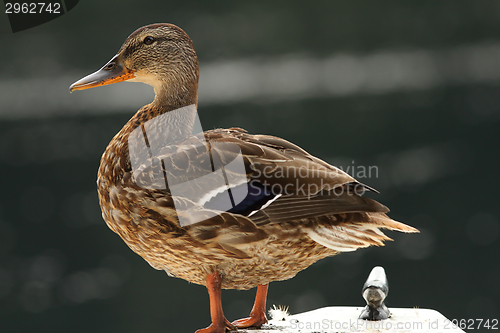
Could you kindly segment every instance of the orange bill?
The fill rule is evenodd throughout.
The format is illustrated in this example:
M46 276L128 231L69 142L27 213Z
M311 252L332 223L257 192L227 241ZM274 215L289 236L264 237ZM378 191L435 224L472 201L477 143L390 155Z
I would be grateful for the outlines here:
M89 75L81 79L74 83L70 87L70 92L77 90L81 90L95 87L105 85L111 84L131 79L135 77L134 72L125 67L123 63L119 54L114 57L105 65L101 69L96 72Z

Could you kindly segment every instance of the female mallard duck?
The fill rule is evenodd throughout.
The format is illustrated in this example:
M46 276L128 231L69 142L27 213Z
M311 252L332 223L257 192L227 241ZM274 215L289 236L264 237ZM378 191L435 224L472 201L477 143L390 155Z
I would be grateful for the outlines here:
M127 80L146 83L154 87L156 97L152 103L141 108L112 140L102 156L97 180L99 199L104 219L109 227L121 237L132 250L141 256L152 266L169 274L208 287L212 324L198 333L223 332L228 329L258 326L266 323L265 306L269 282L289 279L318 260L338 253L381 244L388 239L379 229L418 232L414 228L390 219L386 214L388 209L376 201L361 196L363 191L374 191L340 170L311 155L296 145L277 137L262 135L251 135L238 128L218 129L196 134L198 91L198 60L191 40L183 30L171 24L154 24L140 28L129 36L115 57L98 71L74 83L69 91L85 89ZM248 289L256 286L257 294L250 317L230 323L224 316L221 303L221 289Z

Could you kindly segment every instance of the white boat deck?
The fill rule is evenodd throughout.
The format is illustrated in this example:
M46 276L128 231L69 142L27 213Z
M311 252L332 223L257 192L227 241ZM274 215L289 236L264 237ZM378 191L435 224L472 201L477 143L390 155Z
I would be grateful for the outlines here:
M464 331L454 325L451 321L435 310L415 308L390 308L392 315L389 319L378 321L369 321L358 319L359 314L363 311L363 307L326 307L311 311L294 315L290 315L282 320L271 319L268 324L259 329L239 329L238 332L259 333L345 333L366 333L364 332L377 333L387 332L396 333L408 333L412 332L425 333L437 332L444 333L458 333Z

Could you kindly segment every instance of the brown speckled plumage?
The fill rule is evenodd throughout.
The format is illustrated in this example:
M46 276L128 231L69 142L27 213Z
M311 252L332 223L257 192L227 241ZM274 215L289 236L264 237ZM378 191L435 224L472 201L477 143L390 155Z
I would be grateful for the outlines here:
M159 169L143 164L141 173L134 174L130 154L136 155L129 143L137 128L144 130L144 125L150 120L179 108L197 104L198 90L198 61L191 40L180 28L169 24L157 24L140 28L128 37L115 58L98 72L75 83L70 90L77 90L125 80L146 82L154 87L156 96L152 103L140 109L111 141L102 157L98 175L98 193L104 219L109 227L121 237L132 250L141 256L156 269L165 270L168 274L209 288L213 324L202 332L221 332L232 327L215 304L220 302L220 288L245 289L261 286L251 318L236 322L238 327L259 325L266 321L261 309L269 282L289 279L318 260L338 253L372 245L382 245L387 238L379 229L388 229L414 233L416 229L390 219L386 214L389 209L375 201L357 194L357 190L368 191L372 190L338 169L312 156L294 144L279 138L263 135L251 135L238 128L210 130L204 133L205 140L196 146L193 138L163 146L154 157L164 162ZM202 159L208 151L224 163L234 158L235 154L225 143L236 145L241 150L248 179L265 186L287 189L264 205L259 205L253 213L221 211L216 215L197 223L181 226L178 216L185 214L181 207L196 206L189 198L180 198L175 209L170 189L150 189L140 184L159 173L171 173L169 177L180 184L204 172ZM187 112L173 123L155 127L148 133L153 137L165 132L175 135L184 131L183 124L192 121ZM197 214L207 214L208 207L197 206ZM342 189L340 194L332 189Z

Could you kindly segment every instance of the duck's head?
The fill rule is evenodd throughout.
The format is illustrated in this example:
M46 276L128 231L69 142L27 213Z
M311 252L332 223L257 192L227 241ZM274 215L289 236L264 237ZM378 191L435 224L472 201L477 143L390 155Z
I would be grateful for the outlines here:
M153 86L156 94L154 103L167 106L178 107L197 103L198 87L198 60L191 39L183 30L173 24L153 24L138 29L127 38L117 54L98 71L81 79L70 86L70 92L124 81L142 82Z

